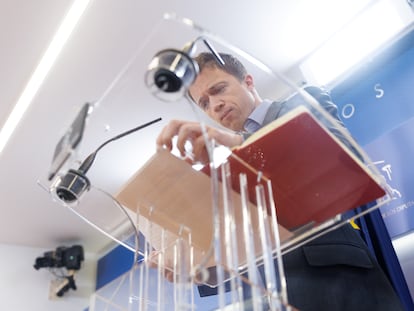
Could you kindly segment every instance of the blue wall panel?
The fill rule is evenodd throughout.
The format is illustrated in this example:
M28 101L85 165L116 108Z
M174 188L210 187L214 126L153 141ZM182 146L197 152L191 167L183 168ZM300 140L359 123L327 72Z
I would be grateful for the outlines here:
M387 58L381 58L369 64L342 84L331 91L332 98L339 107L340 115L345 124L349 129L356 140L363 146L368 143L414 116L414 97L413 93L414 79L414 43L410 36L404 40L408 40L411 45L407 47L405 42L403 51L396 51L397 55L387 55Z
M97 290L108 283L130 270L133 264L134 258L134 253L122 246L120 244L107 254L98 260L97 269L97 275L96 288Z
M392 238L409 232L414 229L414 164L412 160L414 153L414 94L413 90L414 82L414 31L403 37L391 47L364 65L361 69L331 91L332 98L338 106L341 118L359 144L365 149L396 193L396 200L380 208L387 228Z
M388 230L392 237L396 237L407 233L414 230L414 165L413 161L414 149L414 118L413 118L379 138L368 144L365 148L373 162L382 173L386 179L396 199L381 208L381 213Z

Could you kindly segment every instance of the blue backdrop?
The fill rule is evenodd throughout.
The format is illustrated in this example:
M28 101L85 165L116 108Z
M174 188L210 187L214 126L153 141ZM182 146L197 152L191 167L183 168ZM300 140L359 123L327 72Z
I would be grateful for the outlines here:
M380 208L388 230L392 238L409 232L414 229L414 179L414 164L410 160L413 154L414 142L414 128L414 97L413 93L414 77L414 31L406 35L382 53L369 61L356 73L336 87L331 90L332 99L338 106L341 118L359 144L365 149L370 157L375 163L390 185L396 192L398 199Z
M397 237L413 230L414 226L414 165L413 161L414 147L414 118L411 119L377 139L366 145L365 149L377 167L385 177L396 199L381 208L381 213L391 237Z

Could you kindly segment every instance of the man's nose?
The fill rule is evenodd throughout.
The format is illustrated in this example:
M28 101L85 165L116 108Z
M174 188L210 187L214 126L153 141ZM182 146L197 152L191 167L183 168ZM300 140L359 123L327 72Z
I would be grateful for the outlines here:
M221 110L222 108L223 110L224 105L225 105L223 100L217 99L211 99L211 103L215 112L217 112Z

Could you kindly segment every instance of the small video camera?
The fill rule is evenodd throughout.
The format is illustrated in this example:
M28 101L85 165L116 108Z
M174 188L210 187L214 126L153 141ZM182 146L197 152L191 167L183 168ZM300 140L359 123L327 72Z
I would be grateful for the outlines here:
M60 268L64 267L69 270L79 270L81 267L81 263L84 259L83 247L79 245L75 245L70 247L57 247L56 250L52 251L45 252L43 257L38 257L35 261L34 268L37 270L41 268Z

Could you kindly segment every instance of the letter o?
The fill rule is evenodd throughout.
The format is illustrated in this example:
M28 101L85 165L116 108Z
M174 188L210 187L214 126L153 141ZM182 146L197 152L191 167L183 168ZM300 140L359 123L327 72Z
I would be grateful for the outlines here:
M351 118L353 115L355 111L355 108L353 104L347 104L342 107L342 116L346 119Z

